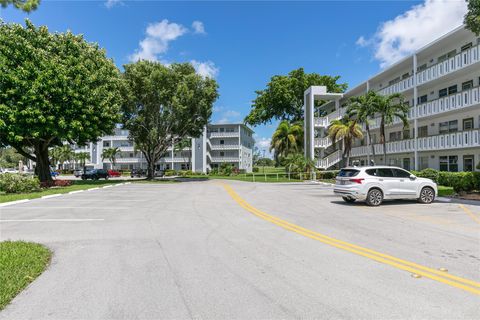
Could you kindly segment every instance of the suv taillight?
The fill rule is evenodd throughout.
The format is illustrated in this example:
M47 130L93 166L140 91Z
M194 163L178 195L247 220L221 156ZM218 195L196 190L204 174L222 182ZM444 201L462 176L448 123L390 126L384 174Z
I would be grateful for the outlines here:
M349 179L349 181L359 184L362 184L362 181L365 179L361 178L351 178L353 179Z

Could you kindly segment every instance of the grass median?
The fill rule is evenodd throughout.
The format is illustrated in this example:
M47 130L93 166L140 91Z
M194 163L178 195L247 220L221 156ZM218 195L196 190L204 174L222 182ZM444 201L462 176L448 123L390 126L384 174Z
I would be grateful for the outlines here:
M5 241L0 243L0 310L4 309L12 299L41 274L49 265L52 254L50 250L44 246L36 243L17 241Z
M149 181L144 179L138 180L131 180L111 179L109 180L74 180L72 186L60 187L54 187L46 189L36 192L26 193L8 194L0 192L0 203L21 200L30 199L34 199L39 198L43 196L57 194L62 194L67 193L73 191L84 190L96 187L101 187L107 185L122 183L126 182L139 183L171 183L174 181L164 180L155 180Z

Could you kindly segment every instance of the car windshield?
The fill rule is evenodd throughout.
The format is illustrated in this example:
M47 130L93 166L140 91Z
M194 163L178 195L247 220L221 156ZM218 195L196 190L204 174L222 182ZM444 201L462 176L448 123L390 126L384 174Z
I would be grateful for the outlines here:
M357 175L360 171L355 169L341 169L339 173L338 174L339 177L352 177Z

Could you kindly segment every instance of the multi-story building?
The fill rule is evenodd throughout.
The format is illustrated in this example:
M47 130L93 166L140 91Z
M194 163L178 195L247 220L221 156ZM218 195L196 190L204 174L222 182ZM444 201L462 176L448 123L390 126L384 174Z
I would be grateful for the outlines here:
M383 147L380 143L379 134L380 120L377 116L369 122L372 134L371 142L365 137L361 141L357 141L351 152L351 161L364 165L372 162L400 166L409 170L431 168L447 171L473 171L480 160L480 38L462 26L445 35L343 94L328 94L324 87L311 87L305 93L305 155L317 161L318 168L326 169L338 167L341 158L341 143L333 145L327 135L327 129L333 119L338 119L345 114L345 106L349 98L360 95L372 90L384 95L400 93L411 107L408 114L409 126L404 128L400 119L396 118L392 124L386 127L386 147L387 159L383 159ZM375 157L373 155L371 143L374 147Z
M157 170L189 170L205 173L219 166L223 163L229 163L239 169L251 172L252 168L254 140L252 130L243 124L209 124L204 129L203 133L200 137L191 139L191 147L180 150L174 146L168 148L167 154L156 164ZM90 156L90 161L86 163L89 167L110 169L111 165L108 159L102 159L102 149L119 147L120 151L116 158L116 169L147 169L147 163L141 152L135 150L133 143L128 138L129 130L115 129L114 134L101 137L98 142L75 148L75 152L88 152Z

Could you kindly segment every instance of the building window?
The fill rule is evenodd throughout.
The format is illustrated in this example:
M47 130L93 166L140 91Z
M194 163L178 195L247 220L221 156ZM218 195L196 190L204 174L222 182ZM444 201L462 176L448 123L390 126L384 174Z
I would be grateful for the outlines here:
M224 152L220 152L220 157L224 157Z
M106 148L110 147L110 141L103 141L103 147L108 147Z
M407 129L403 131L403 139L410 139L410 131Z
M458 130L458 120L454 120L452 121L448 121L439 123L439 133L442 134L453 132L457 132Z
M419 104L426 103L427 101L428 96L427 95L423 95L423 96L417 98L417 104Z
M428 126L423 126L418 128L418 137L427 137L428 135Z
M410 158L404 158L403 161L403 168L406 170L410 170Z
M448 95L448 89L446 88L439 90L439 98L444 97Z
M428 168L428 157L420 157L420 170L422 170Z
M441 156L439 157L440 165L440 171L458 172L458 156L454 155L456 156Z
M463 130L466 131L464 130L469 130L473 129L473 118L466 118L468 119L463 119Z
M453 85L452 87L451 85L448 89L448 94L450 95L456 93L457 93L457 85Z
M220 140L220 145L224 145L225 140L224 142L224 140Z
M471 48L472 46L472 42L469 43L461 47L461 51L465 51Z
M462 90L467 90L473 88L473 80L471 80L469 81L463 82L462 85Z
M222 127L221 129L220 127L220 132L224 132L225 130L226 129Z
M399 131L396 131L398 132L390 132L389 137L389 141L396 141L401 140L401 133L403 132Z
M470 172L474 171L474 156L472 155L464 155L463 158L463 171L470 171Z

